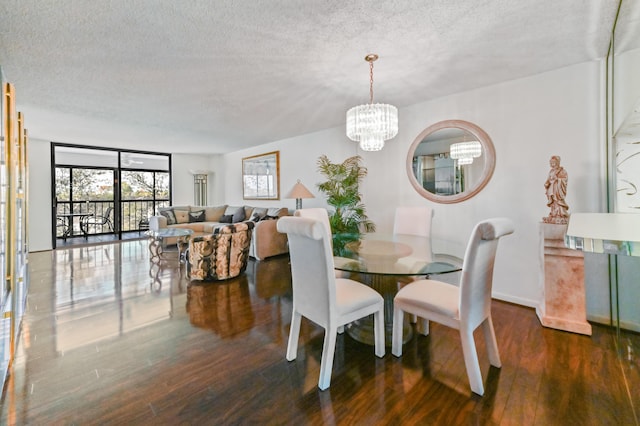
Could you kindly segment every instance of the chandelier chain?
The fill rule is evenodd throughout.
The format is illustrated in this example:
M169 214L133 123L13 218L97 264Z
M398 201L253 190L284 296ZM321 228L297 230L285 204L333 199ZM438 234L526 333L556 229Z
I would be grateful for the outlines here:
M370 104L373 104L373 61L371 61L369 62L370 66Z

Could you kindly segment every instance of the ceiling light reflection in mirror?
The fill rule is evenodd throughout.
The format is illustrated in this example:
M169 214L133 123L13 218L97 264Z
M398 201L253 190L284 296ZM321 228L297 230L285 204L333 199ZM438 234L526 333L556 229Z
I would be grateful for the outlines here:
M446 120L432 125L419 134L414 141L409 150L407 158L407 173L412 186L424 197L433 201L441 203L456 203L467 199L478 193L488 182L493 172L495 161L495 150L490 138L484 131L474 124L461 120Z

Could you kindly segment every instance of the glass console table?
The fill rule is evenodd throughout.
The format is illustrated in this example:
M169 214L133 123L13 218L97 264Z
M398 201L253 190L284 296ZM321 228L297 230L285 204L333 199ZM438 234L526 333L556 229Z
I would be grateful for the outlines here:
M640 214L634 213L573 213L570 217L565 237L565 245L569 248L588 252L615 255L617 256L609 259L609 266L615 272L610 272L609 283L611 309L610 314L611 325L616 327L618 340L620 336L620 290L618 286L618 266L617 255L640 257Z
M640 256L640 214L628 213L572 213L570 218L565 238L565 245L569 248L588 252L632 256Z

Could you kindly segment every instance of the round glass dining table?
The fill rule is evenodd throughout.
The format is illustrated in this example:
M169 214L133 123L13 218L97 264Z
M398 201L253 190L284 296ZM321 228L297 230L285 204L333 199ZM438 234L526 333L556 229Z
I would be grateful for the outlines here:
M434 247L447 250L452 246L446 242L426 237L402 234L364 233L360 234L333 234L334 266L336 270L348 272L351 278L370 286L381 294L384 299L385 342L387 346L391 346L391 340L393 321L393 299L401 285L409 281L410 277L431 278L435 275L453 273L462 270L462 259L454 254L434 254ZM355 339L366 344L374 345L373 320L371 316L354 322L346 326L347 333ZM404 343L412 338L412 328L406 318L403 329Z

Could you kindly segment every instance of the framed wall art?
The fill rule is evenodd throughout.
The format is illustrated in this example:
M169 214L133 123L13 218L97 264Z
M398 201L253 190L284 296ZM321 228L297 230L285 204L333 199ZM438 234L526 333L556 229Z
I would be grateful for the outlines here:
M243 199L248 200L280 200L279 181L279 151L275 151L259 155L242 158Z

